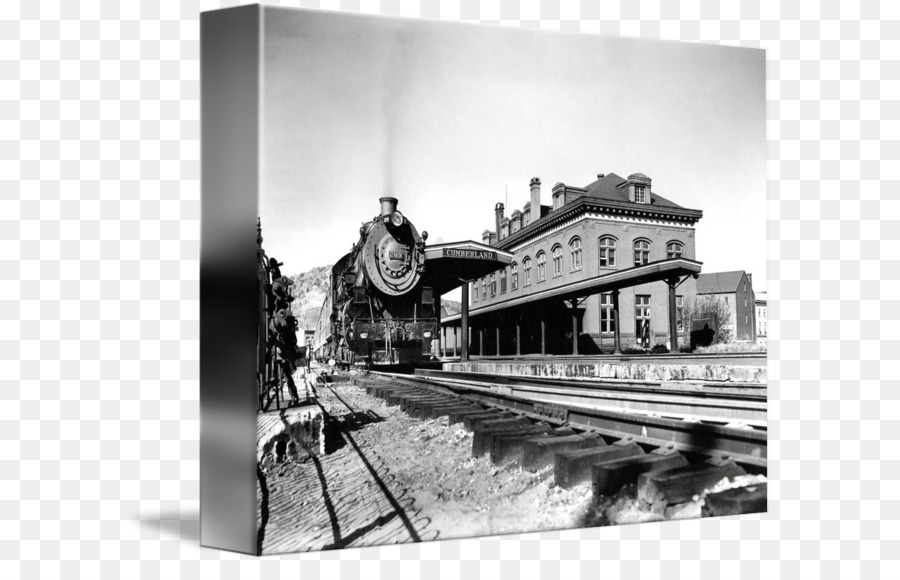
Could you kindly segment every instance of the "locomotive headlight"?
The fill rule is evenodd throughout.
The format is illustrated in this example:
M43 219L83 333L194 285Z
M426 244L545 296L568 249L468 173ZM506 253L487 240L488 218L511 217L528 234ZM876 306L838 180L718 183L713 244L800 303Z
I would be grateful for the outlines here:
M362 339L367 339L368 335L366 332L363 332L359 334L359 338Z
M432 334L430 331L426 331L424 332L423 333L423 337L426 338L431 338Z
M403 225L404 221L404 216L399 212L394 212L391 216L391 222L395 227L399 227Z

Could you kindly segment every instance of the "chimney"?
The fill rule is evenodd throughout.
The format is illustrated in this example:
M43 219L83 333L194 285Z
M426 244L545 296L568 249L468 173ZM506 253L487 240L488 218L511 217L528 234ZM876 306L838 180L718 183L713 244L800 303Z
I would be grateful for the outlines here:
M389 197L383 197L379 199L381 206L381 217L392 215L396 210L398 202L397 198Z
M746 275L750 284L752 290L752 274L748 272L747 271Z
M498 202L495 206L495 234L498 241L500 240L501 228L501 223L504 217L504 211L505 207L503 203Z
M530 182L530 209L531 215L530 222L533 223L540 219L541 215L541 204L540 200L541 194L541 181L539 177L533 177Z

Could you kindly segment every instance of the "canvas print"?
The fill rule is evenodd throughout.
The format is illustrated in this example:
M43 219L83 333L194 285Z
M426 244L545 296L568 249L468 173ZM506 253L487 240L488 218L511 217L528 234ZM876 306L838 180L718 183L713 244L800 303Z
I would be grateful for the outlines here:
M269 554L751 513L766 511L765 54L756 49L535 31L266 7L260 17L258 214L247 218L246 232L257 231L256 445L256 551Z

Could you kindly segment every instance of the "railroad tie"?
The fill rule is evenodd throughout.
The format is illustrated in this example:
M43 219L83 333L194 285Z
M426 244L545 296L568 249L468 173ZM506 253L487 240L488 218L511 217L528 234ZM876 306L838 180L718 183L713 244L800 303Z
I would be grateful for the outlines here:
M526 438L548 433L552 432L552 427L545 423L532 423L520 425L511 425L507 427L502 426L489 429L480 432L476 432L473 437L473 456L479 456L487 454L491 454L495 443L500 437L507 437L511 436L515 439L523 440ZM474 438L480 437L479 447L475 447ZM498 457L500 456L500 452L498 448ZM510 445L504 444L503 448Z
M411 416L416 417L425 418L426 410L435 405L445 404L451 401L449 398L443 396L437 397L420 398L415 398L407 399L406 404L406 412Z
M427 406L424 410L424 418L434 419L450 415L455 412L474 411L482 411L484 408L474 404L466 403L462 401L452 401L445 404Z
M724 478L729 480L736 476L745 474L744 470L732 461L725 462L707 462L672 468L657 472L645 473L639 476L638 481L637 497L640 505L646 509L661 514L669 507L689 501Z
M428 410L433 406L446 404L451 400L447 397L443 396L428 396L430 397L414 398L410 398L406 400L406 406L405 410L410 416L414 417L425 418Z
M688 464L687 459L678 451L664 454L652 453L600 462L596 462L591 465L591 476L594 501L598 501L601 496L610 494L615 492L624 485L636 482L639 476L644 473L657 472L676 467L680 467Z
M507 418L483 420L476 422L473 427L473 456L478 457L490 450L490 442L485 438L495 433L507 433L518 429L531 428L534 424L525 417L512 416Z
M475 408L471 409L464 409L450 412L448 415L448 420L450 424L463 423L466 417L472 417L485 414L486 413L492 413L491 411L485 408Z
M431 394L422 392L417 389L412 389L407 392L398 394L397 396L401 411L407 411L411 402L422 401L432 398Z
M492 409L487 411L479 413L469 414L463 417L463 424L466 429L473 432L479 424L483 422L492 420L516 417L521 417L519 416L507 411L501 411L496 409Z
M383 398L390 406L401 404L403 399L411 394L414 391L408 387L401 387L403 388L385 391Z
M526 439L522 450L523 455L521 464L524 469L534 472L554 464L554 454L561 452L601 446L606 446L605 440L595 434L581 434L577 435L542 437Z
M569 488L590 480L591 474L591 465L598 462L626 457L630 457L644 454L643 449L634 441L628 442L620 441L611 445L585 449L561 452L556 454L554 468L555 485L564 488Z
M743 487L731 489L706 495L702 513L702 517L710 517L762 512L767 511L767 482Z
M508 433L500 433L487 437L490 442L484 444L489 448L491 462L495 464L500 465L510 462L522 462L524 446L526 442L538 439L552 439L574 435L574 431L569 427L561 427L547 431L542 430L534 434L532 429L519 430Z
M407 388L378 382L372 383L367 387L367 394L379 398L385 399L389 393L396 392L402 392L407 390Z

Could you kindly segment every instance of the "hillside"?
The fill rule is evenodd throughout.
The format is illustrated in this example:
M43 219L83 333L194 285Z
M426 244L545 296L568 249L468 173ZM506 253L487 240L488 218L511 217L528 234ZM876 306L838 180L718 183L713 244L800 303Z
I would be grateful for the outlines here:
M294 282L292 292L295 299L291 304L292 311L297 320L301 329L313 329L315 325L320 310L328 292L330 273L333 265L317 267L303 273L292 275L291 278Z
M332 264L314 268L306 272L290 276L293 281L292 292L295 299L291 304L292 312L298 321L300 329L313 329L329 288L329 280ZM447 314L455 314L460 312L460 302L446 299L442 303Z

